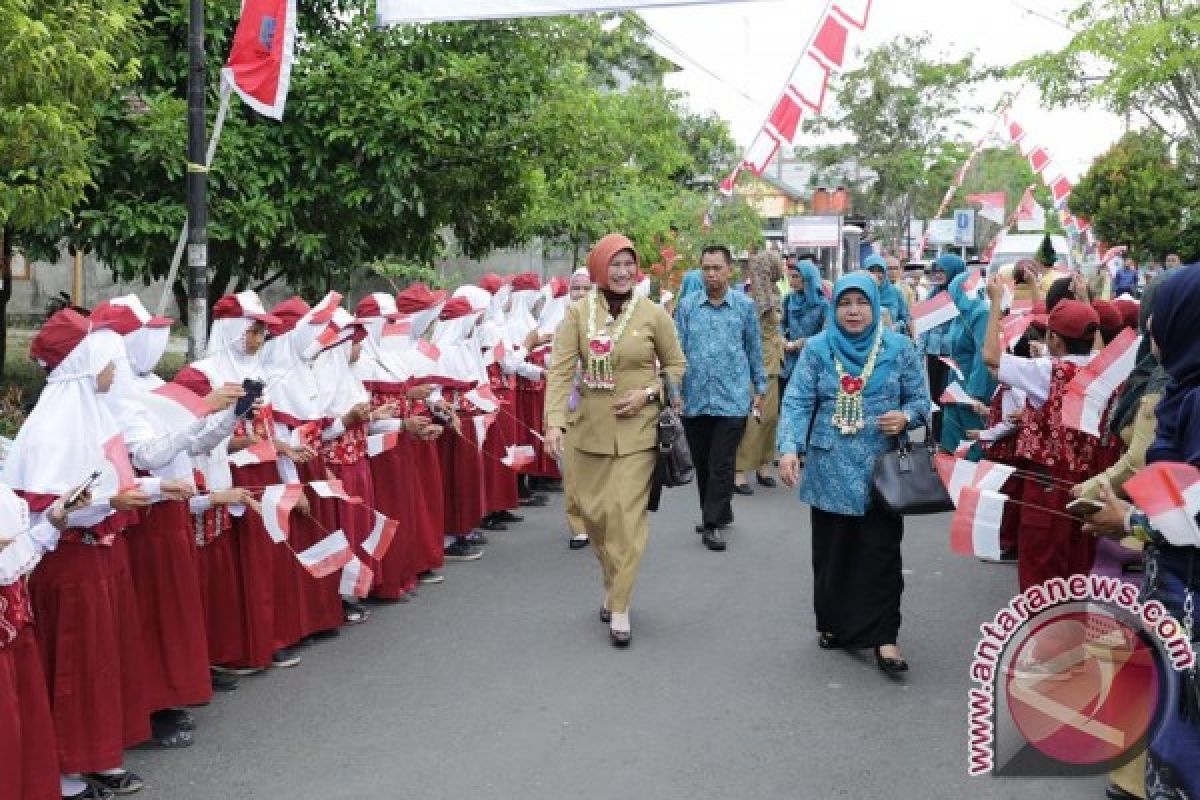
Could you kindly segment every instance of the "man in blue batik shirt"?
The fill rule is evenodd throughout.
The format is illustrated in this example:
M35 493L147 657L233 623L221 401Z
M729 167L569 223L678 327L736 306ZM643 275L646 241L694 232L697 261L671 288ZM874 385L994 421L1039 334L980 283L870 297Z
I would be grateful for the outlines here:
M750 413L758 418L766 388L758 315L752 301L743 293L731 289L732 256L725 246L709 246L702 251L701 265L705 291L694 293L681 302L676 314L680 342L689 364L683 382L684 415L683 423L694 462L703 520L696 530L710 550L723 551L727 545L720 531L732 523L731 499L734 487L736 452Z

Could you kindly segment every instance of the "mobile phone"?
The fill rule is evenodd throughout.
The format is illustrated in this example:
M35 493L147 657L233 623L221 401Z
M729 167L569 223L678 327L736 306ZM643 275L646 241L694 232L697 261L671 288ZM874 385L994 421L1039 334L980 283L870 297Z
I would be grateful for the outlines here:
M97 470L92 472L86 481L74 491L64 504L64 509L71 509L87 491L91 488L101 475L101 472Z
M242 386L245 392L244 396L239 398L234 408L235 417L244 417L248 419L252 418L253 405L261 396L265 386L264 382L248 378L243 381Z
M1072 514L1081 515L1091 515L1100 511L1105 507L1104 504L1089 498L1076 498L1066 505L1066 510Z

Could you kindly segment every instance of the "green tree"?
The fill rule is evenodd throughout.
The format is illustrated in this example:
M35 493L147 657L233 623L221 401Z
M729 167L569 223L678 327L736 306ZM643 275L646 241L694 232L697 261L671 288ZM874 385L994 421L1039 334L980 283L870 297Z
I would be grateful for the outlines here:
M1062 51L1045 53L1015 65L1013 75L1029 79L1041 90L1044 102L1053 107L1099 105L1121 114L1138 113L1166 136L1174 140L1182 130L1193 145L1200 141L1200 6L1191 0L1086 0L1071 12L1066 21L1077 32Z
M6 312L11 293L11 261L14 248L24 245L29 232L62 219L82 200L93 176L87 150L94 134L93 99L135 69L125 48L135 30L137 0L90 0L81 3L62 0L0 0L0 122L0 378L3 378L6 349Z
M1200 257L1200 193L1195 185L1189 183L1183 171L1172 158L1168 141L1156 130L1129 132L1108 151L1096 159L1072 193L1070 201L1072 210L1090 219L1098 238L1108 243L1128 245L1135 256L1142 260L1161 259L1167 252L1179 252L1187 261Z
M977 85L992 74L976 66L972 55L955 60L941 60L927 56L932 49L932 35L901 36L866 53L861 67L842 74L832 85L833 107L822 117L805 123L805 129L814 134L839 134L840 143L818 147L811 152L819 168L817 175L824 182L831 176L854 188L854 212L885 222L885 230L876 232L885 240L898 241L904 236L911 216L931 217L969 149L962 139L967 114L982 110L968 99Z

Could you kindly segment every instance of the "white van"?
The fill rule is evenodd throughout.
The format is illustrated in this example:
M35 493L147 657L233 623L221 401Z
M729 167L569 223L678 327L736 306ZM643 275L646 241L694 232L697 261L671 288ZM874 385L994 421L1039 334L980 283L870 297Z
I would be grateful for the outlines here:
M1008 233L1003 236L997 246L988 265L988 274L992 274L1002 267L1024 258L1034 258L1045 238L1043 233ZM1066 236L1054 235L1050 237L1058 259L1073 270L1075 265Z

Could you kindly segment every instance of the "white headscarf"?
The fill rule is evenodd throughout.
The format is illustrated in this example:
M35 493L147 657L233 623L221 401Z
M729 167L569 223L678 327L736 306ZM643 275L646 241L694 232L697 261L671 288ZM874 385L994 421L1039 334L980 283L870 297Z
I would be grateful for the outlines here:
M548 295L539 317L537 327L539 332L545 334L551 334L555 332L565 317L566 312L571 302L569 290L560 297L554 297L552 294Z
M439 348L438 371L442 376L464 381L488 382L488 378L481 354L480 347L474 337L473 331L482 312L477 311L451 320L439 320L433 331L432 343Z
M111 338L88 335L50 373L36 405L21 427L5 461L2 482L15 489L42 495L60 495L84 482L95 469L101 472L101 477L93 487L93 495L98 497L115 494L118 488L116 471L105 456L104 445L122 432L98 393L96 378L110 363L115 363L121 354Z
M350 359L352 341L346 340L321 352L313 362L313 373L319 387L321 407L324 417L339 418L348 412L353 406L370 400L370 395L352 369ZM343 309L338 309L333 320L342 328L353 322L353 317Z
M212 325L206 358L191 365L205 376L214 390L226 383L240 384L247 378L262 379L266 373L260 353L248 354L245 345L245 335L256 322L247 317L216 319Z
M505 328L507 341L515 348L522 347L527 336L538 327L537 317L534 312L539 302L543 300L544 296L540 290L532 289L513 291L511 298L510 308L506 316Z
M302 357L305 352L325 328L327 324L311 322L315 311L311 310L299 319L293 329L268 341L263 347L262 363L266 373L273 408L302 423L320 419L324 416L320 389L311 361Z

